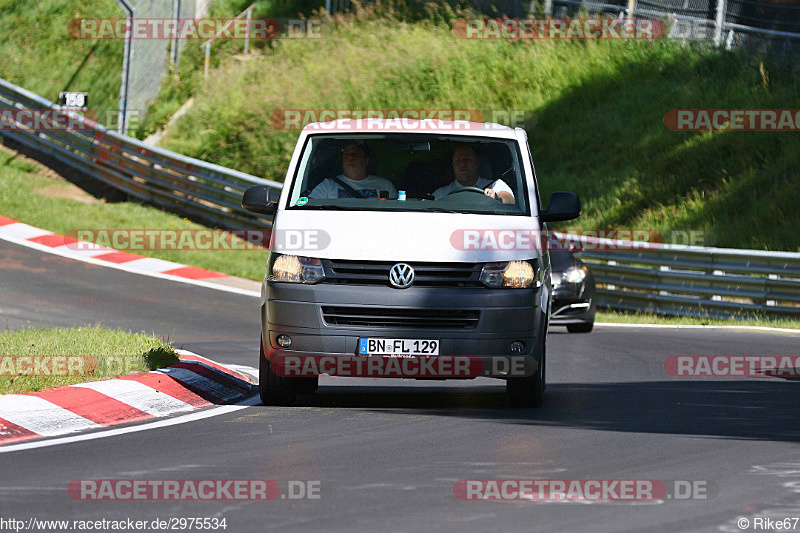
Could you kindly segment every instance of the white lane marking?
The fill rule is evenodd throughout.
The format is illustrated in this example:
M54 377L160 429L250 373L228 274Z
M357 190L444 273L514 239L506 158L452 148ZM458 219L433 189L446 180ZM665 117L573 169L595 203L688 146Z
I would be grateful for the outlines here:
M145 272L154 272L156 273L184 267L185 265L178 264L171 262L154 258L146 257L144 258L126 262L128 267Z
M200 359L184 359L183 362L191 362L203 364L208 368L214 369L214 367L206 363L213 363L233 372L238 372L252 378L255 377L255 383L257 384L258 369L250 366L235 364L222 363L208 359L196 353L183 349L176 349L174 351L180 355L195 356Z
M212 379L205 377L185 368L176 368L168 367L160 369L154 372L166 374L179 381L186 384L197 387L223 400L228 401L240 396L239 392L220 383Z
M36 396L20 395L8 395L0 397L0 417L23 428L43 436L54 436L89 429L100 428L101 426L68 410Z
M29 239L52 234L52 232L31 226L23 223L18 222L6 225L0 227L0 235L21 239Z
M210 282L151 272L145 272L128 267L125 263L117 264L79 255L73 254L71 250L65 247L52 248L41 244L17 238L2 234L3 225L0 229L0 239L40 251L96 265L142 275L196 286L258 298L261 296L259 291L243 289ZM188 265L173 263L173 268L180 268Z
M258 369L250 366L234 364L227 364L226 367L230 369L241 373L246 375L254 380L255 384L259 383L258 382Z
M70 386L91 389L152 415L158 417L166 416L174 413L188 411L196 408L192 405L156 390L144 384L130 380L106 380L73 385Z
M618 323L595 322L596 326L639 328L683 329L738 329L759 331L772 332L800 334L800 329L783 328L760 326L736 325L684 325L654 324ZM552 325L557 326L557 324Z
M260 400L257 395L237 404L215 407L173 418L159 420L126 427L47 440L39 440L4 446L0 446L0 453L4 453L27 450L104 438L182 424L227 414L256 405L261 404Z
M85 248L81 247L78 243L74 243L50 248L53 250L59 250L76 257L91 257L117 252L115 249L105 247L92 245Z

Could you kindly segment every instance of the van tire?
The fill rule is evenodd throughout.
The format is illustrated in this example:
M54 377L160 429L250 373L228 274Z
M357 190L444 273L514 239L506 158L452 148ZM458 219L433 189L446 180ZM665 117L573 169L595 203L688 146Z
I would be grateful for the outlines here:
M513 407L526 407L541 408L543 404L544 391L546 387L545 378L546 355L545 350L546 343L543 336L541 352L541 363L535 374L531 376L518 378L508 378L506 382L506 389L510 405Z
M259 387L260 397L264 405L291 406L295 404L297 394L296 385L291 378L277 375L271 369L270 362L265 358L263 347L263 339L259 355Z

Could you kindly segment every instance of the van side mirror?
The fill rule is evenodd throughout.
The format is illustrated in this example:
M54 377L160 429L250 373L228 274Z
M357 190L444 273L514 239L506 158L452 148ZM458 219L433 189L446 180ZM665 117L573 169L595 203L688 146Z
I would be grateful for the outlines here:
M254 213L266 215L274 215L278 204L269 200L271 187L264 185L255 185L247 188L243 196L242 203L242 207L246 210Z
M551 195L547 209L540 212L540 217L543 222L553 222L571 220L580 216L581 212L581 206L579 198L577 194L569 192L554 192Z

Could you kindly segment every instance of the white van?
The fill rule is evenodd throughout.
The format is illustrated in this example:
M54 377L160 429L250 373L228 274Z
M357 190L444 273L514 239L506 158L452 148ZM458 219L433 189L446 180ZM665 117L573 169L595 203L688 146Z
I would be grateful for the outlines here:
M271 203L269 186L254 186L245 191L242 206L249 211L274 217L272 246L262 290L261 313L260 394L265 404L292 405L297 395L315 392L319 374L442 379L488 376L505 379L511 405L540 407L545 387L545 348L551 297L549 257L543 236L546 222L573 219L580 215L580 203L575 193L553 192L547 210L541 208L536 178L525 131L488 123L368 119L350 119L309 125L303 129L293 154L279 201Z

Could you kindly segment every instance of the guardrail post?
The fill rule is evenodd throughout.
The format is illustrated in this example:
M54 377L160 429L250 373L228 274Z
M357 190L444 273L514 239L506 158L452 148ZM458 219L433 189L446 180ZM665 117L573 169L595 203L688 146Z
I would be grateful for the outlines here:
M607 265L612 266L614 266L618 264L617 261L609 260L607 261ZM606 288L611 291L616 290L616 285L614 285L608 284Z
M246 22L246 30L244 48L244 55L248 54L249 47L250 33L250 28L252 13L252 9L247 11Z
M777 301L775 300L766 300L765 303L766 306L775 306L777 305ZM768 277L769 280L775 280L780 279L780 276L775 274L769 274ZM766 294L768 292L768 288L766 282L764 290Z
M204 77L207 78L209 69L210 59L210 42L206 43L205 47L204 68Z
M130 64L133 51L133 44L132 40L133 30L133 24L135 9L128 0L117 0L118 5L126 12L126 29L124 37L123 64L121 78L120 94L118 108L118 116L117 131L121 134L126 135L128 127L127 124L128 112L127 108L130 76Z
M175 34L172 40L171 61L172 64L177 66L179 61L179 46L180 48L179 34L181 6L181 0L173 0L173 15L175 23Z
M720 46L722 43L722 39L725 14L726 6L726 0L717 0L716 12L715 27L714 42L716 46Z
M665 265L663 265L659 267L659 271L669 272L670 271L670 267ZM659 290L658 294L663 296L665 295L669 295L669 291ZM657 284L660 285L662 281L660 276L657 276Z
M628 0L628 10L627 17L628 21L632 21L633 18L635 14L636 4L636 0Z
M725 272L721 270L713 270L712 273L715 276L725 276ZM722 296L718 295L712 295L711 299L714 301L722 301Z

